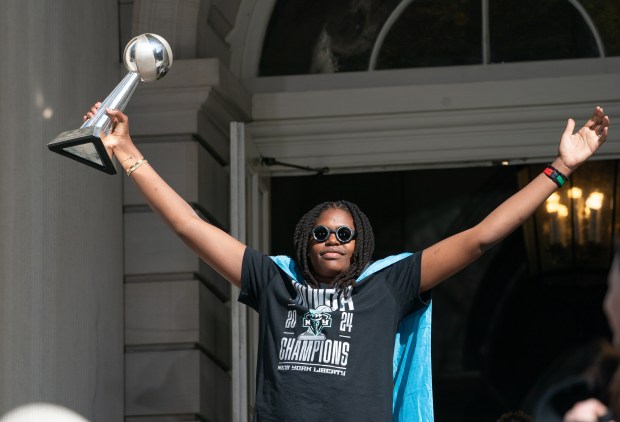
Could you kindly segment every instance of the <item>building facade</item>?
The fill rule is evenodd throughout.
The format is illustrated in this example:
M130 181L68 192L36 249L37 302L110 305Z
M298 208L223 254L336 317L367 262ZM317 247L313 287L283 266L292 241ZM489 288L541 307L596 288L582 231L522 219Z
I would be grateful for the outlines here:
M613 121L620 113L620 55L615 34L607 34L577 1L564 2L583 22L578 33L590 34L591 48L570 50L562 56L504 56L494 46L493 20L499 13L482 0L480 7L480 56L474 60L448 63L422 49L428 61L405 58L395 36L425 10L412 10L416 2L382 2L390 8L373 10L373 1L351 1L347 10L329 9L328 2L315 2L302 20L281 0L116 0L72 2L68 0L11 0L0 3L0 45L7 61L0 71L0 233L3 238L0 256L0 416L34 403L54 403L76 412L90 421L243 421L251 414L255 316L237 305L235 291L177 240L149 209L125 175L109 176L49 152L45 146L57 133L80 126L85 109L108 94L125 73L120 57L127 40L146 31L164 36L173 48L174 62L168 76L154 83L141 83L126 109L133 137L154 167L203 217L259 249L269 252L270 207L282 206L270 200L270 178L306 174L303 168L328 169L332 175L402 170L484 166L504 161L514 164L543 163L553 158L566 117L584 121L593 105L602 104ZM365 47L346 39L340 43L334 23L359 19L359 15L371 18ZM598 159L617 159L620 155L620 136L613 130ZM311 43L295 43L295 28L313 35ZM263 165L265 156L292 165ZM277 61L278 52L296 62Z

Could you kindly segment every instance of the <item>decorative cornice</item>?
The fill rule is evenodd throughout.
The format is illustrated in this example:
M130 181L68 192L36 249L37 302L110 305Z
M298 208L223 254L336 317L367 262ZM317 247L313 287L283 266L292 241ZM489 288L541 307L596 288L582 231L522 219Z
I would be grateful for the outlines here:
M253 122L248 129L261 155L303 166L330 168L330 173L450 166L488 165L504 159L516 163L549 161L556 155L558 143L568 117L574 118L579 125L586 121L595 105L602 104L609 116L620 115L620 91L617 87L618 73L596 75L464 83L415 85L266 93L255 94L253 102ZM598 159L620 157L620 134L611 131L607 143L597 155ZM294 170L272 167L272 175L300 174Z
M251 112L251 98L249 93L218 59L206 59L176 60L168 74L160 80L152 83L140 83L125 112L130 116L132 135L137 138L151 138L165 136L177 137L181 134L192 134L208 144L220 159L228 160L228 146L229 126L231 121L249 121Z

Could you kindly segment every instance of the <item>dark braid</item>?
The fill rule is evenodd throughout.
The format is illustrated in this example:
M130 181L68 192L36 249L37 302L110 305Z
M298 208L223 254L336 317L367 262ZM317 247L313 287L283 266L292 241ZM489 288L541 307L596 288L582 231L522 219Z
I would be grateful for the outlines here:
M333 202L325 202L316 206L302 217L296 225L294 237L294 245L297 262L305 279L309 285L315 287L319 286L311 270L309 255L311 231L322 212L328 209L344 209L352 216L356 233L356 242L355 247L348 270L336 276L333 283L336 288L341 289L353 285L366 266L371 261L374 250L374 236L370 222L364 213L354 204L347 201L341 200Z

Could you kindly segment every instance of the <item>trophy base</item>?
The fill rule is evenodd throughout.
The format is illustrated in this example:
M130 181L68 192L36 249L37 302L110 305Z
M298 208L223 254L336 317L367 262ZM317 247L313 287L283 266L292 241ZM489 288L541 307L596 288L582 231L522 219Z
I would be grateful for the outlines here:
M50 150L111 175L116 174L116 170L113 163L106 150L101 139L102 131L101 127L90 126L64 132L59 135L47 145Z

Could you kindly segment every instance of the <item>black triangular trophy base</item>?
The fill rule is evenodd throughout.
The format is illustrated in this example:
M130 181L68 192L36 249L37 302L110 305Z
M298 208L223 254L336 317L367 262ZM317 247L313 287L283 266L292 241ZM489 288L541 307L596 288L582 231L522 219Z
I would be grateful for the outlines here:
M112 175L117 173L113 163L106 150L101 139L101 128L92 126L69 131L63 132L48 144L48 148L52 151L73 159L81 163L97 169Z

